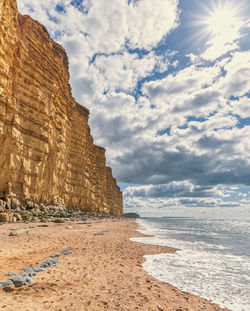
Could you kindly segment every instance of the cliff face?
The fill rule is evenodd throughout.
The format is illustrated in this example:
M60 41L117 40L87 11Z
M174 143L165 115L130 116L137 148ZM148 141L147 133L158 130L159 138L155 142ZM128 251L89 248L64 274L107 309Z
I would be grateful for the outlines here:
M69 84L68 59L64 49L51 39L45 27L28 16L22 16L17 12L16 0L5 0L0 2L0 197L15 197L21 202L31 201L38 204L57 205L63 205L73 209L80 209L92 212L105 212L114 215L121 215L123 211L122 202L122 194L113 177L111 169L105 166L105 149L94 145L88 123L89 111L77 103L71 95L71 89Z

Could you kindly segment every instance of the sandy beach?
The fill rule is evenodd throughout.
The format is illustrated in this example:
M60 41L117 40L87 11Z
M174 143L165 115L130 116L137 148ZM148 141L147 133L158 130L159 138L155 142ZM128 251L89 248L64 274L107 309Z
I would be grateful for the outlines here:
M136 231L137 225L133 220L108 219L98 220L91 220L84 221L71 221L60 224L52 223L31 223L27 224L21 223L0 225L0 282L12 278L4 275L11 272L18 274L22 272L24 267L37 266L44 262L46 257L53 256L60 254L58 258L62 263L45 269L32 278L34 282L28 285L17 287L11 286L0 290L0 309L6 311L37 311L48 310L53 311L130 310L174 310L179 311L226 310L204 299L182 291L174 287L153 278L144 271L141 266L144 261L143 255L170 252L175 252L171 248L147 245L130 241L130 237L143 236ZM65 248L69 250L69 254L64 255L60 252Z

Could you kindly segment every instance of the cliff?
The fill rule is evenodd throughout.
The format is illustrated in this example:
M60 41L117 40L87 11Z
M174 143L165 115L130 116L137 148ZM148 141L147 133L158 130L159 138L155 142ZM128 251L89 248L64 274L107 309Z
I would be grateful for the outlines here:
M118 216L123 213L122 200L122 194L113 177L111 169L105 166L106 161L104 148L94 145L88 123L89 111L74 100L69 83L68 60L65 50L51 39L45 27L28 16L22 16L17 9L16 0L0 0L0 7L0 198L15 198L23 204L29 202L46 205L65 206L71 209L78 209L99 214L103 212Z

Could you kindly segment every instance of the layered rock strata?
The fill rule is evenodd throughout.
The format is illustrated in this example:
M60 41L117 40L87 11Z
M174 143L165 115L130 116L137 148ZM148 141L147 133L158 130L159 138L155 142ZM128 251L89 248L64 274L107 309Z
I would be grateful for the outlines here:
M89 111L74 100L69 83L68 60L65 50L51 39L45 27L30 17L20 15L17 9L16 0L0 0L0 7L0 198L4 200L10 200L24 204L28 203L61 206L96 213L106 213L118 216L123 213L122 200L122 194L114 179L110 168L106 167L105 148L94 145L88 123Z

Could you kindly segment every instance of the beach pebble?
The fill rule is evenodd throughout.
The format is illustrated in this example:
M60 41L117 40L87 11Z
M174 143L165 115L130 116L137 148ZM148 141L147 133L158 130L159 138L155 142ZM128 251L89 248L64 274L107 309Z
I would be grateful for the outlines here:
M104 232L97 232L99 233L95 233L92 235L97 236L104 235Z
M46 258L54 258L62 256L59 254L54 254L56 255L52 255Z
M34 267L30 267L24 268L24 271L20 274L23 276L30 276L28 277L34 276L39 272L46 270L43 267L39 266L32 266Z
M3 275L8 276L16 276L16 274L12 272L10 272L6 274Z
M9 234L9 236L17 236L20 235L16 232L11 231Z
M63 249L61 252L61 254L66 255L72 254L72 252L67 249Z
M61 262L57 259L52 259L54 260L44 261L40 266L40 267L45 268L46 268L56 265L61 264Z
M24 285L27 285L33 282L32 278L26 275L24 276L20 275L16 275L15 277L11 279L12 283L16 286L14 287L20 287Z
M7 281L0 282L0 288L2 288L7 287L13 285L13 282L10 280L5 280Z
M161 305L159 303L157 306L158 310L163 311L163 309Z
M62 218L58 218L53 221L56 223L64 223L65 221L66 220Z

